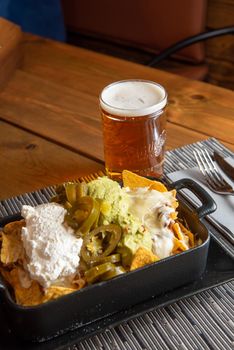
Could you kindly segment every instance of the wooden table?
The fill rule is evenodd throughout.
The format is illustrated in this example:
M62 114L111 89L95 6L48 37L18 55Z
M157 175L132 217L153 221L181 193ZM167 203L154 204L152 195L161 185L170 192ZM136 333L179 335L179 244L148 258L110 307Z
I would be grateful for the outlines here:
M161 71L63 44L21 33L20 29L9 23L0 19L0 186L0 200L6 198L78 177L102 169L104 165L101 122L99 117L98 96L104 86L116 80L132 78L148 79L161 83L169 93L167 149L171 149L177 147L213 136L234 151L234 92L203 83L186 79ZM220 322L223 328L223 322L221 317ZM196 322L201 323L198 316Z
M6 79L0 83L0 170L0 200L5 198L78 177L103 168L103 153L101 121L99 116L98 97L100 92L105 85L117 80L133 78L140 78L156 81L165 87L169 95L169 103L167 111L168 121L167 128L168 132L167 149L171 149L177 147L213 136L234 151L234 92L204 83L183 78L179 76L90 51L26 34L24 34L22 46L23 54L23 61L14 71L4 69L9 73ZM11 39L7 38L6 45L11 44ZM19 51L11 50L14 55Z

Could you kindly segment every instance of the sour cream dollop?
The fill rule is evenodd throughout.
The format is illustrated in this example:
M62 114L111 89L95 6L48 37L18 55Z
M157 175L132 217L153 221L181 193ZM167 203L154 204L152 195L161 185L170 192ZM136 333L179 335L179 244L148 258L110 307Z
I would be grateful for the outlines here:
M26 267L32 279L36 280L44 287L48 287L59 279L62 279L75 273L80 261L80 252L83 240L75 236L73 229L64 224L64 217L67 210L57 203L49 203L33 207L25 205L22 208L21 214L24 218L27 226L22 228L22 239L28 261Z

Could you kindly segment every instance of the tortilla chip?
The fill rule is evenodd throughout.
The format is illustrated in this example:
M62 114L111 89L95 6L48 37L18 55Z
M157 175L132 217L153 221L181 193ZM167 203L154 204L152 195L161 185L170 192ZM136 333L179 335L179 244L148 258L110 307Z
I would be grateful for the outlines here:
M10 270L6 270L8 269L2 267L1 265L0 268L0 273L3 278L10 284L11 284L11 279Z
M188 248L184 242L183 241L176 238L174 238L174 246L172 252L173 254L182 253L180 252L188 250Z
M167 188L160 182L151 180L131 172L127 170L123 170L122 174L122 178L124 187L134 188L145 187L149 187L149 189L153 189L156 190L160 192L167 192Z
M179 205L178 201L176 197L177 191L174 189L170 191L174 198L174 201L172 202L172 206L175 210Z
M178 212L174 211L176 212L172 212L170 215L170 217L172 220L176 220L177 218L177 216Z
M176 197L177 191L175 190L177 189L173 189L170 191L174 197L175 199Z
M187 236L189 237L189 243L190 247L194 247L195 245L195 239L193 233L189 230L181 223L179 223L180 228L183 233Z
M25 254L23 244L21 238L21 230L24 225L24 221L22 220L23 221L19 221L12 223L11 223L5 226L2 235L2 241L1 254L0 258L2 263L4 264L8 264L17 262L19 259L23 259Z
M26 288L21 285L20 278L20 273L24 271L19 267L15 267L17 268L12 269L9 274L9 278L8 282L10 283L14 290L16 302L21 305L24 306L32 306L37 305L42 303L43 293L42 289L38 282L34 280L31 280L31 285L27 288Z
M3 231L4 233L9 234L10 234L14 231L19 231L21 232L22 227L25 226L25 222L24 220L20 220L18 221L14 221L9 223L4 226Z
M52 285L45 290L45 294L43 298L43 303L48 302L48 301L56 299L60 297L71 293L77 290L77 288L71 288L60 286Z
M149 180L153 182L149 187L150 190L155 190L161 192L166 192L168 191L164 184L158 181Z
M79 290L83 288L86 284L86 280L83 278L78 278L74 280L73 279L72 283L77 291L78 290Z
M176 238L179 240L183 240L183 238L184 238L180 228L179 223L175 223L172 225L172 229L174 233Z
M136 253L135 253L130 267L130 271L131 271L144 266L151 263L155 262L159 260L159 258L150 251L142 247L141 247L137 249Z

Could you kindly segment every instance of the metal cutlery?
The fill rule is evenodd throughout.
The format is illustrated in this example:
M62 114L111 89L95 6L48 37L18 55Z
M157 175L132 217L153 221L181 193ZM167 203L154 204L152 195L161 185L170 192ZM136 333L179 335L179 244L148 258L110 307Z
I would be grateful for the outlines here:
M215 151L214 150L213 157L213 158L224 173L233 181L234 181L234 167L225 160L220 154Z
M219 194L226 195L234 195L234 190L232 186L224 179L221 173L217 168L215 164L207 150L197 149L193 151L193 152L198 165L201 172L204 176L207 184L211 191L212 191Z

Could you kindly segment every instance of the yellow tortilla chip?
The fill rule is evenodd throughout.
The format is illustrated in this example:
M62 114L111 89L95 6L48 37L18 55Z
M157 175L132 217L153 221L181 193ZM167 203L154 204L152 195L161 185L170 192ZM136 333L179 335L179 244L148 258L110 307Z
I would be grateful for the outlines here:
M5 225L3 229L3 232L6 234L10 234L15 231L20 231L20 233L22 228L25 224L25 221L24 220L21 220L17 221L11 222Z
M0 267L0 272L4 279L10 284L11 284L11 279L10 270L8 270L4 268L1 266Z
M172 252L174 254L176 254L186 250L188 250L188 248L184 242L183 241L176 238L174 238L174 246Z
M186 228L182 223L179 223L180 228L183 233L187 236L189 237L189 241L190 247L194 247L195 245L195 239L193 233Z
M174 197L174 200L172 204L172 206L175 210L179 205L179 204L176 198L176 195L177 193L175 189L174 189L170 191Z
M179 225L178 223L174 223L172 226L172 229L174 233L176 238L179 240L183 240L183 238L184 238Z
M24 225L24 221L22 220L23 221L19 221L6 225L4 228L2 235L2 241L1 254L0 258L2 263L4 264L8 264L17 262L19 259L23 259L24 257L24 250L21 238L21 230Z
M177 189L174 189L170 191L174 197L175 199L176 197L177 191L175 190Z
M178 212L177 214L176 210L174 213L173 211L170 215L170 217L172 220L176 220Z
M83 278L76 278L78 279L74 279L72 282L72 283L74 286L76 290L82 289L86 284L86 280Z
M155 190L161 192L166 192L168 191L164 184L158 181L149 180L153 182L149 187L150 190Z
M159 260L159 258L150 251L142 247L141 247L139 248L138 248L132 260L132 262L130 268L131 271L144 266L148 264L152 263Z
M124 187L136 188L143 187L148 187L151 189L158 190L156 191L163 192L167 192L167 188L160 182L151 180L131 172L127 170L123 170L122 174L122 178Z
M38 282L33 280L31 280L31 285L27 288L23 287L21 284L20 277L20 273L24 271L19 267L15 267L17 268L12 269L8 275L8 281L14 289L15 297L17 303L23 306L32 306L37 305L42 303L43 293L42 289ZM3 272L3 276L6 277L4 274Z
M67 294L69 294L77 290L77 288L71 288L60 286L52 285L45 290L45 294L43 298L43 303L52 300L56 299L59 297L63 296Z

